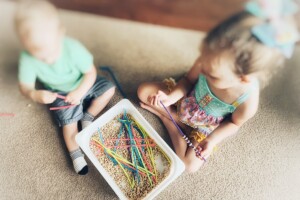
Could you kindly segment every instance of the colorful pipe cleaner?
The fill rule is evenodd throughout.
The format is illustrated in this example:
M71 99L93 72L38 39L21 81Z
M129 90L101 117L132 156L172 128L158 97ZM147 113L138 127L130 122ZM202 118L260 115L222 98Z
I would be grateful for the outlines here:
M104 139L99 127L98 130L98 138L93 137L90 144L104 152L108 159L114 163L114 166L119 166L122 170L132 188L141 181L141 176L147 177L147 179L151 186L157 182L157 177L158 175L154 158L153 148L159 149L160 151L170 164L169 158L165 154L156 144L152 138L150 138L143 128L134 120L127 115L125 110L123 114L118 120L121 124L120 130L116 138L108 138ZM128 149L129 160L120 155L117 151L117 149ZM131 172L132 176L129 176ZM122 144L119 143L122 141ZM124 142L126 143L124 146Z
M167 113L173 123L181 135L183 139L187 142L188 146L194 150L196 154L196 156L205 161L206 163L206 159L205 158L201 156L201 152L198 149L198 148L194 146L190 140L182 131L180 127L179 127L174 119L168 110L162 102L161 100L160 102L161 104Z

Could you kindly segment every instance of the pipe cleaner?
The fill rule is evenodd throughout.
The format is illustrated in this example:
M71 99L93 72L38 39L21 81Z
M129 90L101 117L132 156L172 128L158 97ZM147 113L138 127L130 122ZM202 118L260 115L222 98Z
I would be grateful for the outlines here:
M127 95L125 93L122 88L120 83L119 82L116 78L113 71L110 67L106 66L100 66L99 68L103 71L107 71L109 73L116 85L123 97L126 98Z
M196 156L205 161L206 163L206 159L205 158L201 156L201 152L194 146L187 136L183 133L181 129L176 122L168 110L162 102L161 100L160 102L161 104L167 113L173 123L179 132L183 139L187 142L188 146L194 150L196 154Z

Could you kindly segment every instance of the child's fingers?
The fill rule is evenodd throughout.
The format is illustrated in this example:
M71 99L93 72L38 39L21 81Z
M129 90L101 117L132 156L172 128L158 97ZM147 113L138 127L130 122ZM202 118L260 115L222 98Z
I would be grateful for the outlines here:
M156 103L157 99L156 101L157 96L155 95L153 98L153 106L156 106Z
M197 146L198 151L201 151L199 153L201 154L199 155L200 154L196 155L196 156L202 160L206 160L207 156L205 153L205 150L202 151L202 148L199 146Z
M151 103L152 107L154 105L155 97L152 97L150 105Z
M206 157L207 155L205 151L201 151L200 153L201 157Z
M208 158L211 153L208 149L205 149L201 151L200 154L200 155L206 159L207 158Z
M152 94L150 97L149 95L149 104L152 105L153 105L154 97Z
M205 155L201 152L200 151L200 156L196 156L199 158L203 160L204 158L205 160L207 156Z
M67 96L65 99L65 102L68 103L72 103L73 99L71 97Z
M64 101L67 103L70 101L69 98L70 97L66 97Z
M147 102L150 103L151 102L151 98L150 94L147 98Z
M147 99L148 103L150 103L150 105L153 98L153 95L149 95Z
M155 97L154 105L157 107L158 107L159 96L157 94Z

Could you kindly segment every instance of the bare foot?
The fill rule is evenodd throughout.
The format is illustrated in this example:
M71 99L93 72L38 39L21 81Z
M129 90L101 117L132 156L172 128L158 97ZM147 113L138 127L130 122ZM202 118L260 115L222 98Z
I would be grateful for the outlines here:
M144 109L145 109L154 114L161 118L162 117L164 116L159 112L150 106L142 102L140 102L140 106Z

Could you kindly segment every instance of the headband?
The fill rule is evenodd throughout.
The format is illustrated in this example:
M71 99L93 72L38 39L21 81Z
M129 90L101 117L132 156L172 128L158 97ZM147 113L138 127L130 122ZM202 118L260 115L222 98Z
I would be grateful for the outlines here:
M255 16L260 18L264 20L262 24L257 25L252 28L252 34L260 40L264 44L270 47L277 48L283 53L286 58L290 58L292 56L295 45L296 42L300 39L300 35L294 22L293 15L298 11L298 7L296 3L292 0L253 0L246 3L245 10Z

